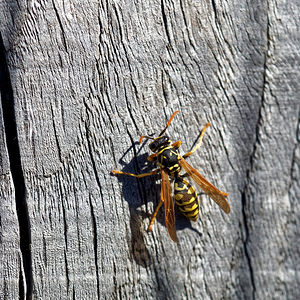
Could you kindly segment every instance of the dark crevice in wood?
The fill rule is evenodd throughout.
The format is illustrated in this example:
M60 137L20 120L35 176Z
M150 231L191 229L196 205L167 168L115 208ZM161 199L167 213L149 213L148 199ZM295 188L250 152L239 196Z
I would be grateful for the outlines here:
M19 282L18 280L19 288L19 299L24 299L25 291L24 287L25 285L24 278L22 270L23 269L22 262L20 263L19 278Z
M88 135L89 131L87 123L85 124L86 128L86 136L88 149L90 158L91 158L92 167L95 177L95 179L99 188L100 193L102 197L104 200L101 187L101 181L99 177L97 169L96 164L93 153L92 148L91 142Z
M94 255L95 264L96 270L97 290L98 299L100 299L100 290L99 275L98 256L98 245L97 224L93 206L91 201L91 197L90 196L89 202L91 211L93 236Z
M43 254L45 266L48 264L47 253L47 245L46 240L44 234L43 236Z
M65 264L66 276L66 288L69 293L70 281L70 280L68 268L68 263L67 254L65 250L64 253Z
M103 196L101 185L101 181L99 177L95 160L93 153L92 148L91 142L89 136L89 130L88 125L89 124L85 123L86 136L87 144L88 149L91 160L93 172L98 186L100 195L101 195L103 212L105 215L105 207L103 203L104 199L104 194Z
M163 23L165 30L166 34L169 44L171 44L171 40L170 35L168 28L168 23L166 13L165 14L164 0L161 0L161 5L162 17Z
M76 294L74 286L73 288L72 299L75 300L76 300Z
M126 104L128 111L128 112L135 127L137 131L139 131L139 127L137 125L135 121L134 115L133 115L131 106L130 105L130 101L128 101L128 98L125 90L125 98ZM136 97L138 96L136 93Z
M67 53L68 51L67 43L66 41L66 37L62 23L57 9L55 5L54 1L52 1L53 7L58 21L62 34L62 39L64 47L66 51Z
M161 82L162 86L163 98L166 100L168 97L168 89L164 82L164 71L162 71Z
M260 106L258 114L258 118L256 124L256 136L254 141L253 146L252 152L250 156L250 166L247 175L246 182L249 182L250 178L251 171L254 167L254 162L257 150L257 147L260 143L260 139L259 139L262 120L262 115L265 104L265 89L267 85L267 64L268 54L270 47L270 43L271 39L269 29L270 27L269 16L267 20L266 41L267 41L264 59L263 68L263 80ZM247 213L248 211L248 204L246 192L247 185L242 192L242 210L245 232L246 236L243 242L245 255L247 260L249 269L251 282L252 286L252 299L255 300L255 294L256 290L254 276L254 270L251 261L251 257L248 250L249 236L250 236L248 222L249 217Z
M242 206L242 211L243 221L245 232L245 238L243 241L244 252L245 254L249 270L252 289L252 300L255 300L255 295L256 289L254 277L254 270L252 266L251 256L248 250L249 237L250 237L248 221L249 219L249 210L247 196L247 190L248 186L246 184L244 189L241 194ZM261 123L263 103L264 101L264 93L263 93L260 106L257 123L256 124L256 136L254 141L253 146L252 152L250 156L250 164L248 172L247 170L246 182L249 183L252 168L254 168L254 163L255 155L257 150L257 146L259 143L259 132ZM265 72L264 75L264 82L263 89L265 84Z
M217 18L217 12L215 0L210 1L212 2L212 7L214 12L215 18L216 20Z
M22 268L24 268L25 280L24 284L22 276L20 276L19 289L19 295L20 299L32 299L33 281L32 271L31 242L31 232L28 208L26 200L26 193L24 177L21 162L20 152L17 131L17 127L15 117L15 110L13 92L9 71L6 58L6 52L1 33L0 36L0 85L1 99L7 147L11 171L15 192L16 208L19 226L20 236L20 248L22 256Z
M54 133L54 135L57 147L58 155L61 163L63 163L62 157L62 153L58 137L60 136L58 135L55 123L55 116L52 105L51 104L52 120L53 127Z
M117 275L116 264L114 260L113 261L113 281L114 287L115 299L117 299L117 295L119 294L118 287ZM122 299L121 297L120 299Z
M246 258L250 274L251 283L252 287L252 299L254 300L255 298L255 293L256 289L255 285L253 268L252 266L251 257L248 250L249 234L248 218L247 211L248 205L247 201L246 194L244 191L242 194L242 212L244 225L245 231L245 238L243 241L244 251Z
M64 251L68 251L68 226L66 214L64 203L65 202L62 202L62 206L60 207L62 207L63 221L64 237L66 250Z
M101 183L96 166L96 163L93 154L92 147L90 139L90 132L87 121L86 123L85 121L85 128L86 132L85 132L87 144L88 152L91 159L92 167L95 178L96 181L98 186L102 201L102 206L104 214L105 214L104 198L103 191L102 193ZM85 101L84 104L86 108L87 115L88 117L88 111L89 113L90 109Z

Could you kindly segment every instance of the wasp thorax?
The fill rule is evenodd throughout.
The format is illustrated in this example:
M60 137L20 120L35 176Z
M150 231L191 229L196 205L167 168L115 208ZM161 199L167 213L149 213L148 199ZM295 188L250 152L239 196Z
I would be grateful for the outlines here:
M172 142L170 141L168 136L159 136L161 137L157 137L154 141L150 143L149 148L150 148L152 152L156 152L162 147L164 147L170 144Z

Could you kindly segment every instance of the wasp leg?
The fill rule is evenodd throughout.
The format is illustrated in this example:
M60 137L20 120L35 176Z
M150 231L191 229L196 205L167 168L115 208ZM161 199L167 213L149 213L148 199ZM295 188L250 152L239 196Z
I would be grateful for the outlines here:
M157 158L157 153L156 153L149 155L147 158L147 160L152 162L156 160Z
M191 155L192 154L201 146L203 137L206 130L210 125L210 123L207 123L203 129L200 136L199 141L191 151L186 153L186 154L183 155L183 158L185 158Z
M161 184L161 198L160 202L157 207L151 219L148 229L149 232L152 231L152 227L154 223L158 212L164 201L163 192L163 187Z
M142 178L148 176L154 175L158 173L160 169L159 169L152 171L152 172L140 174L134 174L120 171L114 170L111 172L116 175L118 174L119 175L126 175L135 177L140 178Z
M150 232L151 230L152 232L152 227L155 221L156 216L159 210L163 203L163 202L162 198L154 213L152 217L149 225L147 230Z
M178 142L174 142L171 146L175 148L176 149L177 149L181 146L182 142L180 141L176 141Z
M164 189L163 182L160 187L160 201L151 219L148 229L148 231L152 231L152 227L155 221L156 216L164 201Z

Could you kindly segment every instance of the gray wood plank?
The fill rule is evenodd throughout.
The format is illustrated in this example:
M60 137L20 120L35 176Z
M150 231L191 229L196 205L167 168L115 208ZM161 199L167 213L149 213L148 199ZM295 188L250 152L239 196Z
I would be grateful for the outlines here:
M22 257L20 247L18 220L16 210L15 192L12 178L10 170L10 165L5 140L5 133L3 119L2 107L0 104L0 179L1 177L0 184L0 299L10 300L19 299L19 296L23 294L19 290L19 286L24 280L22 264ZM2 102L2 98L0 94L0 99Z
M299 13L296 1L232 1L145 1L141 2L111 1L79 1L65 3L57 1L34 3L28 7L22 2L19 7L2 0L4 21L1 26L15 103L17 129L30 223L32 270L33 299L268 299L299 299L299 240L297 230L299 215L299 58L297 20ZM200 195L200 220L192 224L176 213L178 244L171 242L164 224L163 209L159 214L152 233L146 232L150 216L159 200L159 177L140 179L110 176L111 169L137 173L150 169L145 164L149 144L137 145L140 134L158 134L172 113L178 109L182 112L175 118L167 132L174 141L182 140L182 153L189 150L196 141L203 126L210 121L212 125L204 136L203 146L189 160L207 179L230 195L231 214L226 216L206 195Z
M297 26L298 17L295 8L296 2L290 2L286 5L282 2L269 2L267 36L268 36L267 53L265 61L264 87L261 100L259 117L256 133L256 140L251 158L251 167L248 174L248 182L245 192L245 212L247 219L246 246L248 250L248 259L252 269L252 284L254 289L253 296L259 299L267 299L271 294L272 299L292 299L300 297L296 291L299 284L300 249L299 238L299 210L300 188L299 184L300 150L299 136L300 124L300 105L299 94L300 90L299 77L299 51L298 46L300 41Z

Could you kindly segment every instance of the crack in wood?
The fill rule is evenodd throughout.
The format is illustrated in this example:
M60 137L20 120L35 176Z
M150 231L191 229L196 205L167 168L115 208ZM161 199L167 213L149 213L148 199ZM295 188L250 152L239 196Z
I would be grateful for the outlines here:
M255 299L256 285L255 287L254 273L252 265L251 257L248 250L248 245L250 234L249 235L248 217L247 210L248 204L245 189L242 194L242 213L244 225L245 233L245 238L243 241L243 245L246 258L249 270L251 283L252 287L252 298L253 300Z
M171 45L171 39L168 27L168 22L165 10L165 5L163 0L161 0L161 5L162 19L165 31L167 38L169 44Z
M217 10L215 0L210 1L212 2L212 7L214 12L215 20L217 19Z
M6 50L3 42L2 35L0 32L0 85L1 101L3 113L3 119L5 130L5 135L10 167L15 193L16 210L19 226L21 258L21 274L19 278L19 298L28 300L32 299L33 283L31 248L31 231L28 207L26 200L26 190L24 176L21 163L20 148L18 139L17 128L15 117L15 105L12 86L6 56ZM25 283L23 277L25 275Z
M60 30L61 28L62 38L62 43L64 46L66 52L68 52L67 42L66 39L66 35L64 29L64 27L61 20L57 7L56 8L55 3L56 2L52 1L53 7L59 24Z
M98 298L99 300L101 296L100 291L99 273L98 256L98 240L97 227L97 223L93 205L92 203L91 196L89 198L89 202L91 214L92 227L93 239L94 256L96 272L97 288L97 292Z
M268 17L267 21L267 25L266 36L267 43L264 60L263 69L263 83L262 88L261 101L258 115L258 119L256 125L256 134L251 155L250 156L250 167L247 173L247 182L249 182L251 172L251 168L253 168L254 164L255 156L257 149L257 144L259 144L259 135L260 137L259 131L261 127L262 113L266 101L265 96L265 89L268 83L267 80L267 63L269 50L271 46L270 43L271 39L269 29L270 31L270 23ZM247 212L248 212L248 204L246 192L247 190L247 184L241 194L242 202L242 212L245 231L245 238L243 241L244 250L249 269L252 288L252 299L255 299L256 288L254 276L254 270L252 265L251 256L248 250L248 244L250 235L248 223L249 216Z

